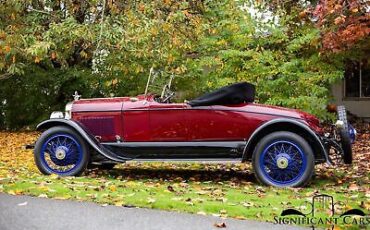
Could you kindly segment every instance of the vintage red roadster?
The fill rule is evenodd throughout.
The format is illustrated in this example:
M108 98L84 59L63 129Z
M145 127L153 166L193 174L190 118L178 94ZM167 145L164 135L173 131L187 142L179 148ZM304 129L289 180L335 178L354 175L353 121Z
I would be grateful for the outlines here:
M308 183L314 172L314 164L325 163L333 164L339 158L349 165L352 161L351 143L354 141L355 131L347 122L345 110L339 106L339 119L333 127L331 132L325 133L316 117L307 113L296 110L258 104L254 103L255 86L244 82L227 86L188 102L180 103L171 103L171 98L176 94L170 89L171 82L165 85L161 95L147 93L151 75L144 94L136 97L125 97L90 99L79 99L79 95L75 95L75 100L67 104L64 112L53 112L50 119L39 124L36 129L44 131L34 146L34 156L37 167L44 174L57 174L63 176L76 176L84 172L88 165L96 164L106 168L111 168L116 164L132 160L143 161L177 160L186 161L251 161L257 179L263 184L282 187L299 187Z

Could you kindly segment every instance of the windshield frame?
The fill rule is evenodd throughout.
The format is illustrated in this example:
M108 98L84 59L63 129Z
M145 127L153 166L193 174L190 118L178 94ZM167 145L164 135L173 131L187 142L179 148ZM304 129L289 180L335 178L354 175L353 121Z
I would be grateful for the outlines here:
M146 97L151 93L149 88L154 88L161 89L160 99L164 97L165 89L171 90L171 88L172 82L175 76L172 72L170 75L169 81L162 86L163 85L158 85L154 84L155 81L157 77L166 72L159 71L155 71L153 67L151 67L149 73L148 79L146 85L144 93L145 98Z

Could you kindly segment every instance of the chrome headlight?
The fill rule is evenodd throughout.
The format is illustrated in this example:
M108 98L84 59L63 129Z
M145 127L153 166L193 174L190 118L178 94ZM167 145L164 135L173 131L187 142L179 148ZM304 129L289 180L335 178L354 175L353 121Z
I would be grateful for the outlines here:
M345 125L343 121L341 120L337 120L335 124L336 128L340 129L344 128L344 124Z
M73 102L70 102L66 104L65 109L65 119L71 119L72 117L72 108Z
M57 111L55 111L51 113L50 118L51 119L63 119L64 117L63 116L63 112Z

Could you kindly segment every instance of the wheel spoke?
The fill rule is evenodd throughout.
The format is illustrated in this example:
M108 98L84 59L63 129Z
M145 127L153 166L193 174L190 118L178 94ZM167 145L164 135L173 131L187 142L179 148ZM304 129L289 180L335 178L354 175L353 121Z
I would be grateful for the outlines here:
M285 153L284 144L282 142L281 147L280 153Z
M287 153L291 153L292 151L293 146L291 145L290 145L287 151Z

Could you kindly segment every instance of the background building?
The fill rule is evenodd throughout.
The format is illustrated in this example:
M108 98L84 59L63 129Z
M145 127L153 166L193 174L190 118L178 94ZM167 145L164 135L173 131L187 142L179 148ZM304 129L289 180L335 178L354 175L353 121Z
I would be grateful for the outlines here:
M335 99L335 103L338 105L345 105L348 111L357 116L366 119L370 119L370 67L368 58L361 61L349 61L346 66L345 77L342 81L334 85L332 89L332 92Z

